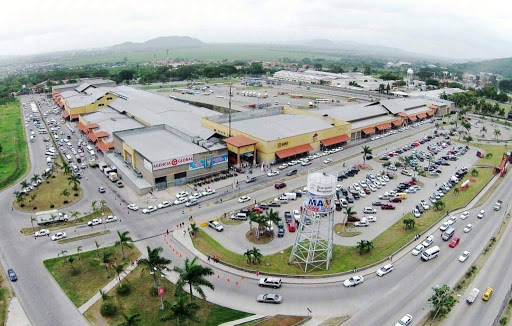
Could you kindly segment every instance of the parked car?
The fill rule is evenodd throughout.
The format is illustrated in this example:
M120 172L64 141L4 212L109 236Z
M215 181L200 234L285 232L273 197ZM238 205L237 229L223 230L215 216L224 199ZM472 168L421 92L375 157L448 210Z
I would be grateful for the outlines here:
M137 205L133 204L129 204L127 207L129 209L133 211L137 211L139 208Z
M63 239L67 237L67 234L64 232L59 232L55 234L51 237L52 241L55 241Z
M158 209L160 209L172 206L172 202L168 201L163 201L163 202L157 205Z
M7 273L10 281L12 282L16 282L18 279L16 274L13 269L8 269Z
M50 233L51 232L47 229L43 229L36 231L34 235L35 237L48 236Z
M394 210L395 208L395 206L389 204L385 204L381 206L381 209L386 210Z
M259 280L258 284L260 287L264 287L279 288L282 286L282 282L280 278L276 278L268 277L267 278L263 278Z
M266 303L271 303L278 304L282 303L282 298L280 295L274 294L262 294L257 297L257 301L259 302Z
M155 206L148 206L148 207L143 209L142 211L144 214L148 214L157 210L159 208Z
M218 221L215 221L213 220L208 222L208 226L214 229L219 232L222 232L224 228L223 227Z
M362 276L353 276L343 282L344 286L347 287L354 287L364 282L364 277Z

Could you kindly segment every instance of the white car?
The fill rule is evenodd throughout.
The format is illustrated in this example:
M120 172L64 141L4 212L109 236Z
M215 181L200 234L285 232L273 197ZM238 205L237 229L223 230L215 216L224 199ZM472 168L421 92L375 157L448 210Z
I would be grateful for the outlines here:
M208 222L208 226L214 229L219 232L223 231L224 228L223 227L218 221L213 221L213 220Z
M67 234L64 232L59 232L57 233L51 237L52 241L55 241L63 239L67 237Z
M155 206L148 206L148 207L143 209L142 211L144 214L148 214L157 210L158 208Z
M414 209L412 212L412 213L415 218L419 218L421 215L421 214L418 209Z
M278 175L279 175L279 171L275 170L271 170L271 171L267 173L268 178L269 177L272 177Z
M177 198L186 197L189 195L188 191L183 191L179 192L176 196Z
M304 160L301 164L301 166L306 166L311 164L311 161L307 160Z
M361 186L357 183L353 183L352 187L357 191L359 192L361 190Z
M102 224L102 223L101 219L94 219L90 221L88 221L87 225L89 226L93 226L97 225Z
M364 277L362 276L353 276L343 282L344 286L347 287L354 287L364 282Z
M172 206L172 203L169 201L163 201L163 202L157 205L158 209L160 209Z
M298 161L293 160L289 162L288 165L289 166L293 166L299 163Z
M300 220L300 214L299 210L293 210L293 218L296 220Z
M458 260L461 262L463 262L469 257L470 253L469 251L465 251L459 256Z
M470 215L468 211L466 211L462 213L460 217L462 219L460 220L465 220L466 218L470 216Z
M367 216L362 218L365 219L369 222L376 222L376 220L377 220L375 216Z
M278 167L281 171L282 170L288 167L289 165L285 163L283 164L282 164Z
M440 230L443 231L447 230L448 228L451 224L446 221L447 222L445 222L440 226Z
M379 276L383 276L391 272L393 269L394 268L392 264L387 264L376 271L376 274Z
M485 210L481 210L477 216L479 219L483 218L485 214Z
M187 202L188 200L188 198L186 197L176 197L178 198L174 201L174 205L179 205Z
M435 236L432 235L428 236L422 244L425 248L426 247L430 246L433 242L434 241L434 237Z
M117 217L115 216L107 216L105 220L105 223L108 223L117 221Z
M205 191L203 191L202 195L205 196L206 196L210 195L215 194L215 189L211 188L206 189Z
M429 210L430 209L430 205L424 200L421 200L420 203L425 210Z
M412 250L411 254L415 256L419 255L422 251L424 248L425 247L421 244L418 245Z
M457 218L456 216L452 216L454 217L450 217L447 221L450 225L452 225L456 222Z
M186 207L190 207L198 204L198 203L197 199L192 199L188 200L185 204Z
M248 196L243 196L239 198L238 201L240 203L242 203L250 201L252 199Z
M40 230L35 232L34 236L36 237L47 236L51 233L50 232L48 229L42 229Z
M471 224L467 224L465 228L463 230L464 233L468 233L473 229L473 225Z
M202 197L202 194L200 192L196 192L194 193L187 198L190 200L194 200L194 199L196 200Z
M413 318L410 314L406 314L394 325L397 326L408 326L410 325Z
M323 163L326 164L333 162L332 161L332 159L330 158L328 158L324 160Z

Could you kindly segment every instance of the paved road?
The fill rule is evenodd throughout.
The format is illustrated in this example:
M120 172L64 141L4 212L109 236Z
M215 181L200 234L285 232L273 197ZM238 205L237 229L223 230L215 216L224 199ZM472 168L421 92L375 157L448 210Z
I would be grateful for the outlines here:
M329 316L347 314L354 315L348 325L368 325L393 324L402 314L411 313L417 321L427 312L423 308L432 292L431 286L446 284L452 285L465 271L478 251L482 250L487 240L499 226L499 214L491 211L493 204L498 197L506 202L512 200L512 192L508 186L511 176L508 176L484 206L488 213L485 219L477 220L474 209L466 223L473 223L476 227L470 234L459 234L465 222L461 221L456 222L457 235L462 237L461 244L453 250L439 239L440 231L434 231L436 242L441 248L441 255L433 261L422 263L419 258L408 255L395 264L395 270L381 279L371 275L367 276L365 284L353 289L344 288L339 282L332 284L288 284L276 291L284 296L285 300L281 306L270 306L255 303L255 296L263 292L252 279L240 280L239 284L232 283L236 277L213 267L218 278L214 279L216 291L207 291L208 298L213 302L260 314L285 313L307 315L306 308L310 308L315 316ZM164 254L170 257L174 264L181 265L184 258L190 256L181 248L182 258L172 252L164 241L162 233L188 218L188 214L181 214L180 208L171 208L146 216L139 213L129 213L116 194L112 183L106 183L107 193L101 195L97 193L97 186L106 180L97 170L86 170L87 181L81 181L85 192L85 198L69 209L89 212L91 200L105 199L114 212L123 221L106 225L113 233L101 237L61 245L46 239L35 239L19 234L19 228L30 225L29 214L12 211L2 216L2 227L0 231L0 251L3 268L14 267L20 279L13 287L29 318L34 325L67 325L71 319L74 325L88 324L47 272L42 263L44 259L55 257L60 250L76 251L77 246L82 245L86 251L94 248L94 240L98 240L102 246L112 245L116 239L116 230L129 230L139 248L144 249L145 245L166 247ZM195 208L192 213L200 220L213 216L217 216L228 209L242 206L232 201L227 201L222 204L200 209ZM38 135L38 141L30 144L32 171L29 175L40 172L46 166L41 149L42 144ZM0 193L0 207L10 207L13 199L12 193L17 186ZM69 235L79 235L96 231L84 226L66 229ZM470 250L473 254L463 266L456 260L462 250ZM489 304L493 305L501 303L500 292ZM388 138L390 142L404 136L399 134ZM493 284L496 290L500 284L498 279ZM509 236L503 242L511 241ZM348 152L338 154L346 156Z

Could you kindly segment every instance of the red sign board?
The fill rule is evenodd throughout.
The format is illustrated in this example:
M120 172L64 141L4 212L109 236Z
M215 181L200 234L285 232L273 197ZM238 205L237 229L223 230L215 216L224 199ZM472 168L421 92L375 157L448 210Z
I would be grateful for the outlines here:
M165 292L165 288L164 286L160 286L159 288L158 286L158 296L164 296Z

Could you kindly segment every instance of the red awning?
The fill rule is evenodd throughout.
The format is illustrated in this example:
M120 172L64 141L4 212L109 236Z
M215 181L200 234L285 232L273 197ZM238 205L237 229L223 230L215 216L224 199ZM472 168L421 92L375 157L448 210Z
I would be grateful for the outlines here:
M276 152L276 155L281 159L300 154L306 153L313 150L313 147L309 144L306 144L298 146L292 148L281 150Z
M373 127L370 127L362 129L362 132L366 134L366 135L373 134L375 133L375 129Z
M100 141L96 144L99 149L104 153L113 148L114 148L113 142L110 142L106 143L102 141Z
M412 116L407 117L412 121L416 121L417 120L416 116L410 115Z
M376 126L379 131L385 130L387 129L391 129L391 124L389 123L382 123L384 124L380 124Z
M86 128L89 129L99 128L99 125L95 123L91 123L87 125Z
M402 125L402 121L400 120L396 120L392 122L394 126L401 126Z
M343 134L345 135L341 135L326 139L322 140L321 143L325 146L329 146L341 143L346 142L351 139L350 138L347 134Z
M85 133L87 133L87 129L85 125L81 122L78 122L77 126L79 129L80 130Z
M71 120L78 119L79 115L77 114L73 115L71 115Z
M97 139L94 132L93 131L89 131L88 135L89 139L93 142L96 142Z
M408 117L408 116L405 112L401 112L396 115L403 117Z
M101 138L110 136L109 135L109 133L105 131L98 131L100 132L95 132L94 134L96 138Z
M64 117L64 118L68 118L69 116L69 112L65 110L64 111L63 109L62 114Z
M434 112L430 111L425 113L429 116L433 116L434 114Z
M427 117L426 113L421 113L417 115L418 118L423 119Z

